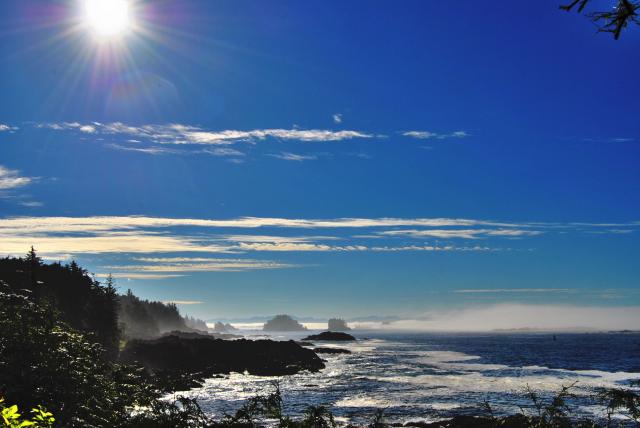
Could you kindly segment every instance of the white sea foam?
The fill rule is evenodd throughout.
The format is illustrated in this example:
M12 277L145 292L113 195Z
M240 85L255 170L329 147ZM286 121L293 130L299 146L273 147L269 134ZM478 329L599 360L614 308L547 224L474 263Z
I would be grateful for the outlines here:
M333 405L336 407L342 407L369 408L367 407L376 408L385 408L399 406L403 404L398 401L391 400L378 397L372 397L365 395L354 395L356 396L345 397L337 401Z
M320 346L347 348L354 353L327 359L326 368L319 373L306 373L278 378L233 374L220 378L208 379L203 386L187 393L201 398L202 407L207 413L218 416L226 412L233 413L247 398L272 391L271 381L279 380L288 411L294 416L299 415L307 404L323 404L332 407L337 415L346 421L360 413L356 409L384 408L395 409L395 414L402 414L406 411L415 416L435 415L433 421L444 415L451 415L458 408L477 407L488 395L502 397L495 410L507 412L517 412L527 386L544 394L554 394L563 387L577 382L573 392L579 396L589 393L596 387L616 387L627 381L640 378L640 373L555 369L539 365L516 367L500 364L486 364L476 355L437 349L429 349L429 344L422 343L417 346L413 343L388 341L377 339L353 342L316 344ZM584 413L595 412L596 408L584 407ZM422 418L409 417L399 419L415 421ZM370 413L362 412L363 417L371 417Z

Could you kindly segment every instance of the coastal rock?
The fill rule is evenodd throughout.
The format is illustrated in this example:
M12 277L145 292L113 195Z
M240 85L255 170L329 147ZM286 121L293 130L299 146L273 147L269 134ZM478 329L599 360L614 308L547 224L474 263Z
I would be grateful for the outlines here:
M355 341L356 339L355 337L347 333L341 332L326 331L315 335L311 335L301 340L308 341Z
M217 333L228 333L233 331L237 331L239 330L229 323L216 322L213 327L213 331Z
M122 352L120 358L123 362L130 363L136 361L153 371L161 371L172 370L192 373L225 374L232 372L249 373L254 375L269 376L291 375L306 370L314 372L324 368L322 361L312 350L303 348L292 341L250 340L222 340L203 335L196 337L187 338L171 335L152 340L131 340Z
M350 331L351 329L348 325L344 319L337 318L333 318L328 320L328 330L331 331Z
M274 331L278 332L293 331L303 331L308 330L304 326L290 316L282 314L276 316L272 319L266 322L263 327L263 331Z
M165 333L160 337L169 336L175 336L186 339L192 339L196 338L207 337L217 339L223 339L227 340L232 339L242 338L244 336L234 334L226 333L220 333L194 332L173 331Z
M346 349L341 348L337 348L317 347L319 348L314 348L313 351L318 354L351 354L351 351Z

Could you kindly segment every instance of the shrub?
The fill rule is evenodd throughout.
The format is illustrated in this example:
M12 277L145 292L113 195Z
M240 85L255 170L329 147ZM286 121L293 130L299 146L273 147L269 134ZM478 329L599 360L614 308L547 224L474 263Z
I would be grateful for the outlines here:
M31 419L24 418L18 411L18 405L6 406L3 398L0 398L0 412L2 419L2 426L10 428L22 428L26 427L37 428L49 428L53 426L55 419L51 413L46 411L43 407L39 405L31 410Z

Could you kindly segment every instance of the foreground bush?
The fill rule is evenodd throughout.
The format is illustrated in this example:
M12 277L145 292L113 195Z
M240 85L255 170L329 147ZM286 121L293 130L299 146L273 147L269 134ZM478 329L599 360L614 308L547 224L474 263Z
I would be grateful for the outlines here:
M32 418L25 418L18 412L18 405L6 406L3 398L0 398L0 414L1 418L0 423L1 426L12 428L23 428L27 427L36 428L49 428L53 426L55 419L51 413L46 411L41 405L31 410Z
M127 421L131 407L148 405L162 393L149 384L143 369L111 363L105 356L103 348L59 320L55 311L46 305L36 305L25 296L13 293L0 282L0 382L0 391L23 408L35 408L39 404L55 413L59 426L82 427L113 427L123 425Z

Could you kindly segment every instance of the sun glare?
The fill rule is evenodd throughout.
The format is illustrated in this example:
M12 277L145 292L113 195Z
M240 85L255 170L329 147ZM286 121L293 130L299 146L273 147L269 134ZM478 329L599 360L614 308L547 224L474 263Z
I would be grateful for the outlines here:
M131 20L129 4L128 0L84 0L84 19L87 26L99 37L115 37L123 34L131 27Z

